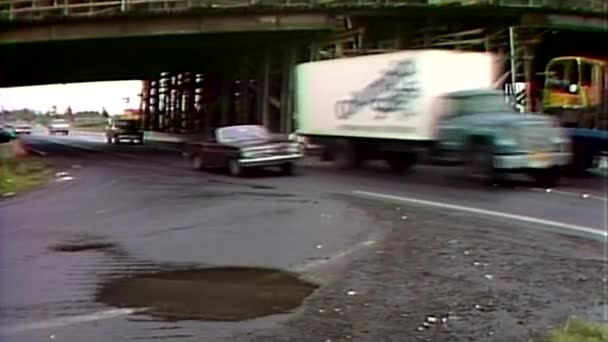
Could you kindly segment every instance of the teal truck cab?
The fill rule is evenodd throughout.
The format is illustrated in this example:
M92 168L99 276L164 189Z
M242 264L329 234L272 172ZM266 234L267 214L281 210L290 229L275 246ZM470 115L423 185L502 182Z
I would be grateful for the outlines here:
M490 89L460 91L446 94L442 97L444 113L438 125L437 146L440 155L453 157L466 165L472 177L488 182L497 181L506 173L521 172L528 174L544 185L553 186L557 184L560 176L559 167L568 164L571 157L570 150L570 141L556 122L548 116L515 112L505 101L503 93Z

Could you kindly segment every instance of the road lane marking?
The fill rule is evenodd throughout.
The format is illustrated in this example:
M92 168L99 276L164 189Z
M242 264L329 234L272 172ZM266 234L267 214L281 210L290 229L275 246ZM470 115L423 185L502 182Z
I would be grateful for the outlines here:
M514 220L562 229L562 230L575 232L594 239L601 239L603 242L608 236L608 231L588 227L560 222L548 220L527 216L505 213L489 210L471 207L457 205L440 202L419 199L392 195L372 192L355 190L351 192L353 195L366 198L386 200L421 205L466 212L506 219Z
M147 309L135 309L123 308L121 309L111 309L83 315L63 317L55 319L22 324L18 324L10 326L0 327L0 334L12 334L29 331L56 328L83 323L115 318L144 311Z

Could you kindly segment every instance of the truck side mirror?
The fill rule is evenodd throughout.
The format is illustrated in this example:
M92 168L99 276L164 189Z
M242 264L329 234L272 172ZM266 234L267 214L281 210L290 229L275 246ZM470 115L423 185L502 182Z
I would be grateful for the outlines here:
M579 87L578 89L578 85L574 84L570 84L568 90L569 92L574 94L578 93Z

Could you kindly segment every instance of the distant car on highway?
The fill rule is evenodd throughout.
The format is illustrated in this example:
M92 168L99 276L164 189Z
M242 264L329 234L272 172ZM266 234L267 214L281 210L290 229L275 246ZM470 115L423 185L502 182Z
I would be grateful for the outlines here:
M10 125L15 133L15 134L20 135L24 134L28 135L32 133L32 125L26 122L21 122L14 124Z
M291 174L294 168L295 162L303 156L300 144L286 139L277 139L272 137L265 127L256 125L239 125L217 128L213 137L202 142L186 143L184 155L191 159L192 165L194 169L213 168L227 168L231 175L237 177L241 175L245 169L268 167L280 167L283 173Z
M105 131L107 143L112 144L118 144L122 141L127 140L133 143L143 144L144 138L144 134L140 124L139 120L131 119L112 119L108 124Z
M66 120L62 119L53 119L48 125L48 131L50 135L54 135L58 133L60 133L64 135L68 135L70 126Z
M7 125L1 125L0 123L0 143L5 143L10 141L16 138L13 128Z

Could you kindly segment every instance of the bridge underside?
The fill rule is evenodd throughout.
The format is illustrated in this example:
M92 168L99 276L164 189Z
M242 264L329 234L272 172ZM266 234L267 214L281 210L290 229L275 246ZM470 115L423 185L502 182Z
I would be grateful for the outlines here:
M503 57L505 73L502 81L522 105L530 107L530 87L515 95L515 83L543 82L542 70L549 58L566 54L599 54L608 57L608 51L600 51L608 37L603 27L608 27L606 19L594 17L581 24L580 18L515 11L457 11L417 10L386 12L365 12L319 16L307 14L308 22L279 27L278 22L269 19L254 32L211 32L206 25L185 25L179 34L162 33L152 36L133 31L125 36L118 37L126 28L105 31L104 38L80 39L78 31L63 36L55 29L38 29L21 43L0 44L0 55L3 59L0 69L0 86L9 86L103 80L136 79L146 80L142 92L141 112L147 129L176 133L208 132L219 125L239 123L260 123L277 132L292 131L292 102L293 82L291 71L297 62L416 48L437 48L494 52ZM9 36L0 34L1 41L6 42Z
M0 53L3 63L0 64L0 87L91 81L134 79L145 79L156 76L161 71L175 72L217 70L231 72L239 68L239 65L260 59L262 55L282 50L295 45L305 46L305 42L314 39L316 32L261 32L244 34L230 33L207 35L168 35L162 36L59 41L52 42L0 45Z

